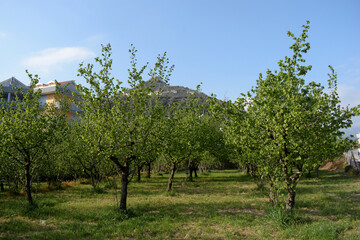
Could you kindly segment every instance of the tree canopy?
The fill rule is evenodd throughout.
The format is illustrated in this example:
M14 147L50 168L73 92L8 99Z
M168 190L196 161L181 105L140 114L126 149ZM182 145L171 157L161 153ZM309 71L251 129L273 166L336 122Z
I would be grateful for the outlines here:
M78 76L82 76L91 87L87 87L78 85L79 97L78 105L83 110L80 120L82 124L86 124L85 131L81 136L87 142L92 143L87 145L97 152L106 161L111 161L118 169L121 173L121 177L122 191L120 205L120 210L126 210L127 186L131 179L131 175L135 170L134 166L138 165L137 161L141 160L140 156L152 150L146 147L147 141L153 132L152 129L162 112L159 103L158 95L154 90L153 84L159 78L163 81L167 82L174 66L166 66L169 62L165 52L162 56L158 56L156 64L149 72L151 80L146 85L143 75L148 67L148 63L138 69L136 55L137 50L133 48L129 50L131 57L131 68L127 70L129 74L128 81L129 88L123 87L120 81L111 76L112 65L111 52L111 47L109 43L108 45L102 47L102 57L95 58L96 63L100 66L100 71L96 72L92 63L85 66L81 63Z
M21 181L24 176L25 180L24 186L26 190L27 199L30 204L34 205L31 189L33 174L46 165L43 157L51 146L52 141L56 135L55 131L65 123L65 119L63 115L58 113L55 109L54 104L46 104L42 107L39 101L41 90L34 91L30 89L26 91L17 88L15 100L6 103L2 98L0 104L0 135L1 139L0 146L4 163L3 167L15 170L21 169L24 173L19 175L15 174L11 177L15 177L14 181ZM37 75L33 76L29 74L32 89L38 83L39 79ZM6 173L11 174L11 170Z
M270 196L272 202L278 203L283 191L287 192L287 197L285 201L286 209L291 210L295 203L295 188L302 172L317 167L327 159L332 159L351 147L351 141L347 138L343 138L344 132L341 130L352 126L351 117L358 113L358 108L341 107L339 97L337 93L337 76L334 70L330 65L331 74L329 74L328 89L315 82L306 83L304 77L311 70L312 66L302 64L306 62L302 55L310 50L310 43L306 41L308 36L309 22L303 26L303 30L298 38L292 32L287 33L295 42L289 47L293 52L292 57L286 57L278 62L279 70L273 71L267 70L265 78L260 74L257 84L247 94L243 94L237 101L228 108L229 119L226 127L232 143L239 148L240 159L256 168L259 174L266 178L271 187Z

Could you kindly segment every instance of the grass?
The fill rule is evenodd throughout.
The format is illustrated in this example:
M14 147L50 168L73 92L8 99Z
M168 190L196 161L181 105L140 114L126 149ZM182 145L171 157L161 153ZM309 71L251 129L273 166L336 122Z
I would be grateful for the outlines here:
M270 207L268 201L266 192L259 191L251 179L239 171L229 170L225 171L213 171L209 174L200 176L193 182L184 183L184 173L177 173L172 194L166 193L167 174L155 174L151 179L143 178L141 183L133 182L129 184L128 214L116 212L114 190L93 191L90 185L69 183L60 190L49 190L44 187L40 188L36 196L38 208L29 210L24 195L12 196L5 192L0 194L0 239L168 239L360 239L360 179L349 176L343 173L322 171L319 179L302 179L297 187L296 208L291 218Z

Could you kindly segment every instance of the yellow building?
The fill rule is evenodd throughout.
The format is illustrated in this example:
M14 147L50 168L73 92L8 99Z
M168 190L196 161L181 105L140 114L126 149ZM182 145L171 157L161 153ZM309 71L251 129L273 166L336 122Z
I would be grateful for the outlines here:
M39 83L34 87L34 91L41 90L40 105L50 104L54 104L56 108L59 107L59 101L65 100L67 104L67 109L62 112L66 115L67 121L71 121L77 119L76 111L80 111L76 106L71 100L73 97L73 92L77 93L75 86L75 81L69 81L59 82L59 88L57 88L55 81L51 81L46 84L44 83Z

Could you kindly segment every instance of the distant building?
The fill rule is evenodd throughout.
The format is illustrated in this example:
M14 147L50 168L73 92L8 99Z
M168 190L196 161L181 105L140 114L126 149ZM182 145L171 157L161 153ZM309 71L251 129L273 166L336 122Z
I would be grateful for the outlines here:
M14 77L12 77L4 81L0 82L0 86L2 86L2 98L6 100L6 102L10 102L14 100L16 97L17 94L19 98L22 99L23 97L18 90L20 88L25 91L28 91L30 88L24 84Z
M349 151L344 153L344 157L345 161L348 165L353 167L355 169L359 171L360 171L360 160L359 149L355 149L353 150L349 150Z
M71 81L59 82L59 87L58 90L55 81L51 81L46 84L42 83L38 83L32 90L41 90L41 95L39 101L42 106L53 103L57 107L59 107L59 100L65 100L68 104L68 110L63 111L66 117L67 121L75 120L77 117L75 112L80 110L73 104L71 100L73 97L72 92L78 93L75 87L75 81ZM32 89L18 80L14 77L6 80L0 83L2 87L3 93L3 97L8 103L15 99L15 94L19 94L17 90L18 88L22 88L25 91ZM64 94L58 96L59 90ZM20 94L19 98L21 99L22 97Z
M358 144L360 144L360 133L356 134L356 136Z

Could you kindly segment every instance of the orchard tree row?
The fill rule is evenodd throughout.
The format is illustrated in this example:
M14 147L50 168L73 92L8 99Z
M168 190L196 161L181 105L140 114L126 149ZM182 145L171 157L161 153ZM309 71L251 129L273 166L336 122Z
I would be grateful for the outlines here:
M62 181L88 177L94 189L99 188L100 181L112 179L116 188L116 178L121 180L120 210L126 210L128 185L136 175L140 182L141 171L147 170L149 178L153 168L169 171L167 191L171 191L175 172L184 168L190 181L199 167L211 168L229 160L243 168L261 185L269 188L271 204L283 206L285 210L291 211L295 205L296 186L303 173L318 169L321 164L340 155L355 143L344 137L341 130L352 126L351 117L357 115L359 108L341 108L337 89L337 77L334 69L330 67L328 89L315 82L306 83L304 78L312 66L305 66L303 56L311 47L307 41L309 21L298 38L291 32L287 33L294 41L290 48L293 52L292 56L279 61L279 69L273 72L268 70L265 77L260 75L256 86L235 101L219 101L213 96L205 103L199 100L197 92L190 93L185 104L173 103L165 105L161 100L163 94L162 89L157 88L159 81L168 84L174 67L170 66L166 53L158 56L155 65L149 70L148 64L138 67L135 48L130 49L131 66L128 72L127 87L111 75L112 68L111 49L110 44L102 47L102 56L95 58L95 64L80 64L78 75L86 81L87 85L77 85L78 92L74 97L74 103L81 109L77 121L66 122L63 112L68 107L66 101L60 101L59 107L49 104L42 107L39 103L40 91L18 91L16 100L9 103L1 100L0 123L0 180L15 192L25 189L28 203L34 206L33 192L39 182L46 182L50 185L60 185ZM38 77L29 74L32 88L39 81Z
M171 191L173 179L177 169L182 168L188 171L190 180L200 165L205 168L220 164L225 154L225 144L219 122L214 119L207 109L206 105L199 102L197 91L191 92L185 103L175 103L165 106L161 100L162 90L154 88L158 82L167 83L173 69L166 57L166 53L158 57L155 65L144 79L151 79L146 81L142 78L148 66L138 67L135 47L130 50L131 66L129 70L128 87L123 87L121 82L111 76L111 46L107 45L102 47L102 57L94 59L98 66L80 64L79 75L85 79L88 87L77 85L78 92L74 97L74 102L81 110L76 121L66 122L63 114L69 107L64 97L59 93L58 99L60 103L57 109L54 104L48 104L43 107L39 104L40 90L25 92L18 88L16 100L8 103L3 100L1 104L1 166L0 178L14 192L25 190L29 204L35 204L32 196L37 184L41 182L48 182L49 186L60 186L62 181L86 177L90 179L94 189L98 188L101 181L111 178L115 181L119 177L121 181L121 193L119 209L126 210L127 187L135 175L140 182L141 171L146 168L149 176L154 165L160 170L169 170L169 178L167 191ZM38 76L29 75L32 88L39 82ZM95 72L93 68L99 68L100 72Z

